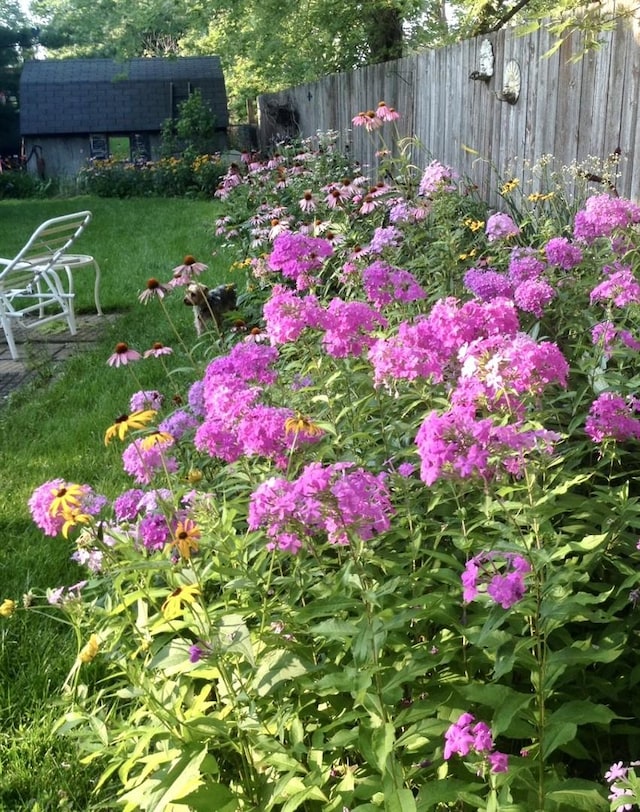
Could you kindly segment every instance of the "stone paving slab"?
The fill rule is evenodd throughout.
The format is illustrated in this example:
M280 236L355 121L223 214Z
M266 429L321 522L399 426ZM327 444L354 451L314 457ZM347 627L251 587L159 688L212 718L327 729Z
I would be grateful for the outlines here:
M106 314L102 316L94 314L76 314L77 332L75 336L71 336L65 321L51 322L43 327L31 330L25 329L18 324L13 329L19 357L17 361L12 360L4 334L0 329L0 404L4 403L10 394L36 376L38 367L47 364L60 362L96 343L108 325L117 318L117 314Z

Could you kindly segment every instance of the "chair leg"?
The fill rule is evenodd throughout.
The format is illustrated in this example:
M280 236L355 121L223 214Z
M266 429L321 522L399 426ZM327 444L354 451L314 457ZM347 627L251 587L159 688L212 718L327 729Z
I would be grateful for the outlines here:
M13 361L18 361L19 359L12 328L11 319L0 313L0 325L3 329L9 350L10 355Z
M100 316L104 315L101 306L100 298L99 293L100 288L101 274L100 267L97 261L94 258L93 263L95 273L94 294L94 298L97 314Z

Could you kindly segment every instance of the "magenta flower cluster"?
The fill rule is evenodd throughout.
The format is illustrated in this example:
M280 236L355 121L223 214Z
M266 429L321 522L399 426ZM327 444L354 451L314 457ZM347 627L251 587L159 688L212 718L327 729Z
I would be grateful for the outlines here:
M295 554L304 546L305 540L324 535L332 545L347 545L354 536L366 541L389 529L391 518L394 512L384 474L374 475L347 462L325 466L320 463L311 463L306 466L299 477L292 481L277 477L269 479L258 486L251 496L248 523L250 530L265 529L269 540L268 549L278 549Z
M494 749L494 745L492 733L488 725L481 721L476 722L475 717L469 713L463 713L445 732L444 759L448 760L454 755L465 757L472 753L487 759L491 772L496 773L506 772L508 768L508 756Z
M395 268L381 260L373 263L364 269L362 273L362 281L365 294L368 299L374 306L379 308L398 303L407 303L426 298L426 293L413 274L406 270Z
M178 469L178 462L176 456L171 451L175 445L175 439L169 435L158 435L157 441L150 444L146 444L146 438L133 440L125 449L122 455L123 467L126 473L133 477L136 484L149 485L157 474L168 473L175 473Z
M591 405L585 424L585 431L593 442L600 443L609 439L621 442L640 439L640 420L635 416L640 410L640 400L634 396L624 397L613 392L602 392Z
M261 401L264 388L274 383L278 376L274 367L279 351L271 345L245 341L237 344L227 355L214 359L206 369L201 393L203 420L196 430L194 442L197 449L231 464L243 456L259 456L271 459L280 467L285 467L294 446L321 440L322 432L306 431L304 426L294 433L287 432L286 422L295 416L294 410L288 407L266 404Z
M480 593L485 593L496 603L505 609L509 609L523 598L526 590L525 577L531 570L531 566L528 560L520 555L507 552L490 551L480 553L469 560L461 577L463 588L463 595L465 603L469 603L478 597Z
M632 225L640 223L640 206L627 199L602 194L594 195L587 199L584 208L575 214L573 233L575 239L588 245L592 244L599 238L612 236L615 232L626 229Z
M458 370L457 355L461 347L480 338L503 334L509 336L515 335L520 325L513 301L504 298L486 303L472 301L461 304L457 299L450 297L436 302L428 315L417 319L413 322L402 322L395 333L374 342L367 356L373 365L375 385L392 384L399 379L414 380L421 378L438 383L451 376L453 369Z
M485 227L485 232L489 242L508 239L512 237L517 237L520 233L520 229L510 215L499 212L490 216L487 220Z
M517 423L503 425L490 417L481 417L473 406L456 406L442 413L431 411L424 420L414 440L421 460L420 477L428 485L433 485L438 479L457 480L475 478L489 482L503 474L521 477L530 453L550 454L558 437L554 433L541 429L527 429Z
M617 308L640 302L640 284L636 279L631 267L617 263L613 266L605 266L603 272L607 277L590 292L590 303L602 302L607 303L612 302Z
M438 192L445 192L455 190L459 175L451 168L434 159L426 168L423 173L419 185L418 194L424 196L428 196Z
M305 290L317 284L319 280L316 274L322 269L326 259L333 254L333 245L324 238L308 236L298 233L291 233L287 231L276 236L273 242L273 248L268 260L269 269L276 271L280 271L285 278L294 281L298 290Z

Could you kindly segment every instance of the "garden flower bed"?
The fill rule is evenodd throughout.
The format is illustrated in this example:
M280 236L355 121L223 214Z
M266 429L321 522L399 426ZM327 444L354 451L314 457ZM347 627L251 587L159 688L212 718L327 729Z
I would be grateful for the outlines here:
M640 726L636 695L640 586L637 442L640 434L635 363L637 349L639 205L596 190L543 186L525 195L513 180L504 185L504 211L490 213L453 169L434 162L416 170L393 141L379 182L359 173L324 134L300 148L285 147L266 162L248 154L228 171L218 191L227 211L216 225L218 237L238 249L233 272L240 312L190 351L204 371L183 393L138 390L136 365L165 362L170 376L170 347L134 348L122 341L104 369L116 392L132 391L116 424L105 427L106 459L131 474L131 488L122 494L97 495L89 484L52 480L37 487L29 506L45 536L67 538L74 559L87 566L87 580L72 587L53 585L45 599L75 625L80 645L65 686L67 707L58 728L105 769L95 797L126 809L309 810L630 810L639 801L634 762ZM165 296L207 273L190 258L166 283L151 279L139 303L166 318ZM377 135L393 124L396 112L384 105L353 123ZM7 595L0 612L7 619L18 609Z

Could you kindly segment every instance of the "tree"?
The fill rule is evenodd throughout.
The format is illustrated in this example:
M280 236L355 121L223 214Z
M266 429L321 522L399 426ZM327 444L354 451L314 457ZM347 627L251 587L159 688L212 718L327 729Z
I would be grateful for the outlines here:
M19 79L23 59L32 47L35 33L22 13L17 0L0 0L0 156L11 156L19 153Z
M222 60L233 119L240 121L244 116L247 101L259 94L317 80L322 76L396 58L422 49L497 30L505 25L538 26L547 17L560 42L576 27L588 32L588 44L596 44L598 33L613 21L614 15L638 13L636 1L630 0L628 10L603 11L603 6L582 0L144 0L132 4L129 0L34 0L33 8L42 20L41 43L57 56L108 56L126 58L135 56L217 54Z

